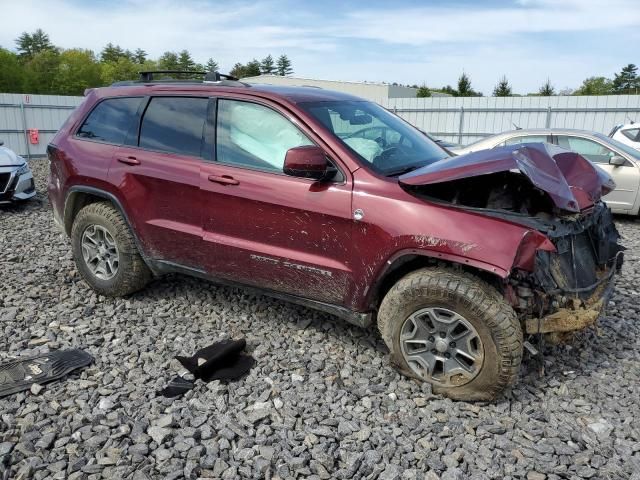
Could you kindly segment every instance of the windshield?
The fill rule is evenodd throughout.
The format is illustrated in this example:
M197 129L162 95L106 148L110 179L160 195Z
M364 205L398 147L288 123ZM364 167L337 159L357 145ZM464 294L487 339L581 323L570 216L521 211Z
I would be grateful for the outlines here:
M625 144L619 141L599 133L596 133L595 136L601 140L605 142L631 156L636 160L640 161L640 152L632 147Z
M354 152L368 165L378 172L389 176L398 175L449 157L449 154L424 134L406 122L375 103L364 101L337 101L333 102L323 102L303 103L299 105L312 115Z

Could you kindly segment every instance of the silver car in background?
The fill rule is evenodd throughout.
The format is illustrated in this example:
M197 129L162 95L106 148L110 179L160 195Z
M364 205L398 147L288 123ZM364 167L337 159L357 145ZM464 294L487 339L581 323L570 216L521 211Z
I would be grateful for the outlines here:
M36 195L35 185L32 173L26 161L10 149L3 146L3 142L0 140L0 204L10 203L15 201L26 200Z
M498 134L481 140L464 147L450 149L454 154L459 155L500 146L524 143L541 142L551 143L575 152L581 155L607 172L614 180L617 188L603 198L614 213L634 215L638 215L640 208L640 198L638 194L640 187L640 151L602 134L588 131L568 129L519 129Z

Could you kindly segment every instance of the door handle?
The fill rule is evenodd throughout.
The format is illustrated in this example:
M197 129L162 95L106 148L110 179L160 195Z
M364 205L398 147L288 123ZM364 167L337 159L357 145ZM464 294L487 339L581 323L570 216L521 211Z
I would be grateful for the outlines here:
M238 185L240 182L236 179L228 175L221 175L223 176L215 175L209 175L208 180L212 182L217 183L224 185Z
M120 157L117 158L117 161L121 163L134 166L140 164L140 162L136 157L132 156L129 156L124 158Z

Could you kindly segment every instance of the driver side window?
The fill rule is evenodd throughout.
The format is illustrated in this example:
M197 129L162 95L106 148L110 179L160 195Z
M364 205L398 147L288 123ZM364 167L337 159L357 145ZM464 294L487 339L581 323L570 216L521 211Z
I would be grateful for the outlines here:
M313 144L298 128L287 119L275 111L262 105L243 101L220 99L218 103L217 125L216 132L216 157L218 162L282 173L286 152L291 148Z

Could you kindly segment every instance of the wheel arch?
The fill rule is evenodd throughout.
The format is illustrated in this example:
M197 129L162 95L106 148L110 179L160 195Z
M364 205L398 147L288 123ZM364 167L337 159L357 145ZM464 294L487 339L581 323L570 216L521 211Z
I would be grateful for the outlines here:
M420 250L411 250L397 253L387 260L374 281L372 287L369 292L367 302L376 311L386 294L399 279L416 270L427 267L447 267L470 273L493 286L502 292L504 280L510 273L500 268L484 262L459 257L452 255L445 255L435 252L428 252Z
M136 231L131 222L126 210L118 198L112 193L95 187L83 186L75 186L70 188L65 198L63 218L63 224L65 233L70 237L73 222L78 212L87 205L98 202L107 201L111 203L120 213L131 232L139 253L147 266L153 271L152 267L139 239Z

